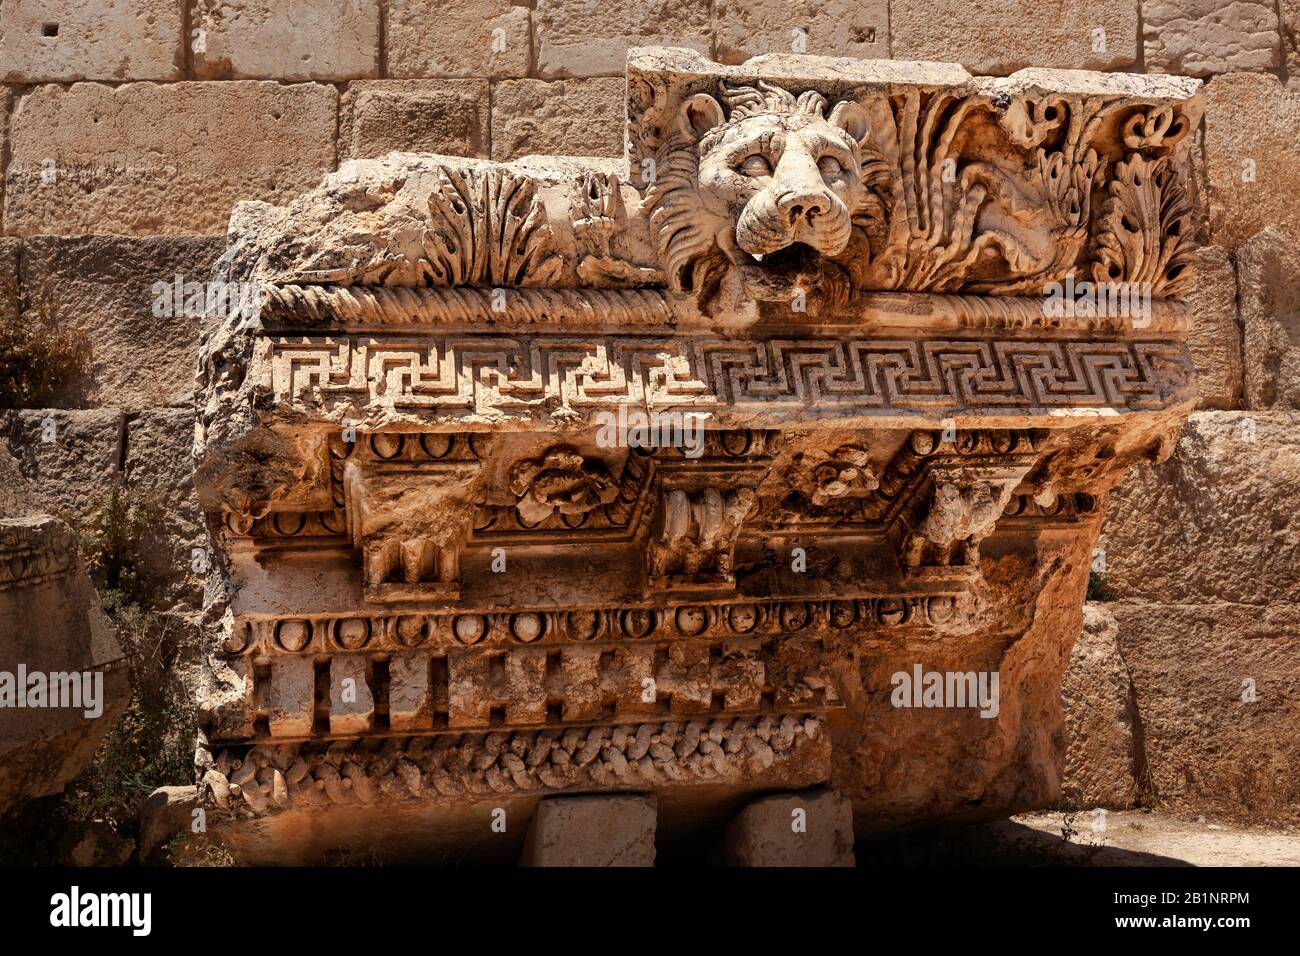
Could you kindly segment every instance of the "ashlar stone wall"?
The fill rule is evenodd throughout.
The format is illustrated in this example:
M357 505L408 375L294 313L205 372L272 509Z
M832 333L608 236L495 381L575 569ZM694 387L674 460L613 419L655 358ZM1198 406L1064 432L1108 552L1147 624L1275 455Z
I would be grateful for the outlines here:
M2 433L39 492L68 512L94 510L112 473L151 488L168 503L158 565L173 576L180 606L195 607L192 554L201 530L188 479L193 361L201 321L185 306L186 284L206 281L237 200L287 201L349 160L405 149L505 160L533 152L617 156L623 147L623 51L638 44L686 45L728 64L768 51L957 61L975 73L1005 74L1026 66L1188 74L1208 80L1197 184L1208 199L1193 337L1202 401L1169 462L1139 468L1113 497L1094 566L1096 604L1067 685L1067 792L1084 804L1152 802L1190 810L1232 810L1260 818L1295 817L1300 776L1300 590L1300 525L1293 504L1300 489L1300 73L1300 0L744 0L242 0L5 0L0 10L0 252L0 311L19 308L88 343L85 366L38 409L4 415ZM31 423L52 414L67 425L56 447L33 446Z

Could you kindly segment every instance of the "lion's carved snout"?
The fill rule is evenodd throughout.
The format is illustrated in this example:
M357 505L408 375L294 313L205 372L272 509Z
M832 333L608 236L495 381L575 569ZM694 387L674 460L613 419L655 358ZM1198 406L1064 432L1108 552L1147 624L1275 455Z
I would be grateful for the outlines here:
M798 241L826 256L834 256L843 251L850 239L851 215L846 203L829 188L811 156L788 150L778 164L770 184L751 198L741 212L736 225L736 243L742 251L755 256L770 255Z
M835 198L831 192L819 183L805 185L800 183L798 188L790 188L779 196L776 203L779 211L788 218L792 226L797 226L804 218L811 224L819 217L831 211Z

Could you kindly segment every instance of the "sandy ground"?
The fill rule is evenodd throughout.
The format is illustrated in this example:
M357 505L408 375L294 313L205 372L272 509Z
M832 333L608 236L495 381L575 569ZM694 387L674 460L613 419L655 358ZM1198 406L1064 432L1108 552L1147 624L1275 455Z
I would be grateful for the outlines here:
M1035 865L1058 866L1300 866L1300 827L1257 828L1234 825L1205 818L1182 818L1159 812L1129 811L1083 811L1070 815L1057 812L1029 813L994 823L946 828L873 842L859 842L856 851L860 865Z

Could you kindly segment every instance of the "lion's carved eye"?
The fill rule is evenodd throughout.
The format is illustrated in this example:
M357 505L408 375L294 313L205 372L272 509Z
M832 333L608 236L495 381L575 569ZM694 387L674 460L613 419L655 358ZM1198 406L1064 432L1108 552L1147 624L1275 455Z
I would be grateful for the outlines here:
M750 155L743 160L739 168L740 172L747 176L754 177L768 176L772 174L772 167L768 160L760 154L755 153Z
M843 173L844 169L843 165L835 157L827 155L820 158L818 162L819 169L824 176L837 176Z

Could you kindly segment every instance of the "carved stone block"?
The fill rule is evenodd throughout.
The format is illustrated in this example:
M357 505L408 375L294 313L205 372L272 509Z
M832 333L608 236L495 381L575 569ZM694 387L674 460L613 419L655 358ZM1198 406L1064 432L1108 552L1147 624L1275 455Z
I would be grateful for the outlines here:
M762 798L749 804L734 821L726 836L725 855L730 865L753 867L850 867L854 865L852 804L842 795L831 790L804 794L776 795Z
M654 797L618 796L552 798L541 803L530 826L521 865L533 867L593 866L610 867L654 866L657 805Z
M367 677L367 661L361 655L339 654L330 660L330 703L329 724L331 733L344 735L365 733L371 729L374 713L374 699Z
M700 802L672 826L699 827L750 792L836 786L864 828L1042 806L1054 797L1055 696L1080 613L1060 596L1082 594L1105 495L1134 462L1161 459L1195 401L1194 370L1185 343L1195 235L1188 153L1202 111L1196 80L1026 71L1010 77L973 77L957 66L776 55L720 66L689 50L646 48L628 53L626 146L622 159L539 157L507 163L403 153L349 163L287 209L237 211L227 278L259 284L256 315L214 315L201 358L196 483L218 549L209 611L213 685L205 693L205 797L237 818L290 811L323 822L352 807L415 809L595 792ZM895 705L894 677L937 668L1018 694L1017 703L922 712ZM266 748L267 701L303 695L276 683L311 671L330 681L287 748ZM837 862L853 825L842 799L828 828ZM402 61L399 23L389 65Z
M310 658L285 656L272 660L269 693L267 704L270 734L280 737L309 736L314 728L316 695L315 668Z
M415 651L394 655L389 664L389 681L388 712L389 724L394 731L416 731L428 729L431 723L430 674L431 661L428 653Z

